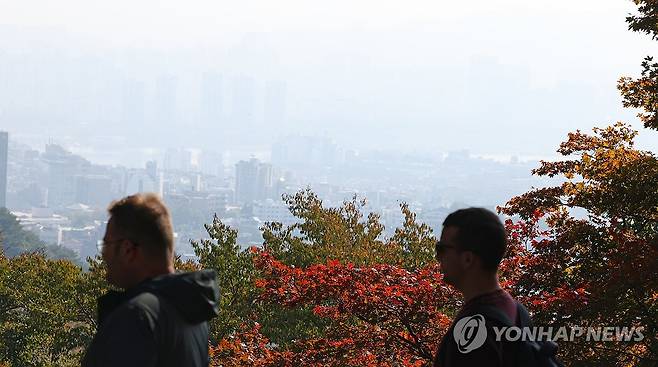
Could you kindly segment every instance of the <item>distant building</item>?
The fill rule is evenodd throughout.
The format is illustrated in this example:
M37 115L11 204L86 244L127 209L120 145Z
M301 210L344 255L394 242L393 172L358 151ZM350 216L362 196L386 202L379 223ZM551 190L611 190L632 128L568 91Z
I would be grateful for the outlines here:
M144 170L138 169L140 170L131 170L126 177L125 188L125 195L131 195L136 193L151 192L158 192L160 191L157 179L151 176L151 174Z
M54 213L52 209L48 208L32 208L30 212L12 212L16 217L23 229L34 233L44 242L51 245L63 246L74 251L82 258L89 256L94 257L97 253L96 243L103 238L104 226L100 221L93 221L80 227L73 226L70 219L66 216ZM77 204L65 209L70 212L90 212L89 207L81 204Z
M442 224L444 220L453 210L452 208L444 207L435 207L433 208L429 208L422 210L417 211L418 218L417 216L418 221L427 224L431 227L436 231L440 231Z
M30 231L38 235L41 240L49 244L59 244L60 240L60 228L64 226L70 226L70 221L67 217L57 214L53 214L53 212L47 208L34 208L30 213L18 212L12 212L12 214L16 216L23 229Z
M260 162L258 159L253 158L248 161L239 161L236 165L236 170L235 199L238 204L249 204L255 201L267 199L272 189L272 165Z
M222 177L224 169L223 161L223 157L221 153L213 151L204 150L199 154L198 161L198 167L201 172L205 174L217 176Z
M42 159L48 168L48 179L46 204L50 207L59 207L68 205L76 202L76 176L87 173L91 165L89 161L79 156L70 153L60 146L55 144L47 144Z
M279 201L269 200L253 205L252 211L253 217L257 218L261 223L266 222L279 222L285 225L291 225L300 221L292 215L287 205Z
M0 207L6 207L7 181L8 152L8 132L0 132Z
M227 196L223 194L203 192L185 192L187 193L167 194L164 196L164 200L170 208L185 208L191 212L200 215L204 218L211 219L214 214L220 216L224 214L227 201ZM179 219L185 220L188 218L180 218ZM176 211L174 210L174 216L176 215Z
M58 229L57 245L65 247L73 251L82 258L92 257L98 254L96 244L102 240L103 232L104 232L101 225L89 225L81 228L60 226Z
M78 175L75 179L76 198L75 202L91 206L101 207L106 205L112 200L112 178L104 175Z
M250 203L256 199L258 175L258 168L259 162L256 158L249 161L239 161L236 165L236 169L235 198L237 203L240 204Z
M273 185L273 172L271 164L264 163L260 163L258 169L257 187L256 194L256 200L264 200L270 198Z

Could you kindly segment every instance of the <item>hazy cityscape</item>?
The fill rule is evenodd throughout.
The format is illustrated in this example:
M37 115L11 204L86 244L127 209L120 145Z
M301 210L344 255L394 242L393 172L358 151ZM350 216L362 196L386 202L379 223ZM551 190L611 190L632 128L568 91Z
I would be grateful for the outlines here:
M158 192L172 209L179 253L184 256L192 253L188 240L206 237L203 223L210 223L215 214L224 222L238 229L242 245L258 245L261 241L259 227L266 221L277 221L288 225L295 220L281 199L281 195L309 188L319 195L327 206L335 206L356 195L367 200L366 210L380 215L389 235L404 220L398 205L408 202L421 220L437 228L450 210L460 206L477 205L493 208L532 186L540 186L548 183L530 175L530 170L538 165L536 161L521 161L516 157L504 162L472 156L465 150L429 156L372 151L358 151L341 147L328 138L304 136L289 136L274 143L266 161L255 157L232 162L227 159L231 152L181 149L166 149L159 159L146 161L141 168L98 164L55 143L34 147L12 140L11 135L3 134L5 140L9 135L6 204L24 227L33 231L45 242L69 248L83 258L96 255L96 242L102 238L107 217L106 209L110 201L135 192Z

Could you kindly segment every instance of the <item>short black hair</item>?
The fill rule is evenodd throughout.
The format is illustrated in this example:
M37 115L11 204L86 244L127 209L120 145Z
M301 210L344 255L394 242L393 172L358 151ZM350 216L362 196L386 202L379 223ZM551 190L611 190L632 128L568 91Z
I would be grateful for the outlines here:
M460 250L471 251L481 258L484 270L495 272L497 269L506 251L507 239L505 228L499 217L491 211L483 208L472 207L458 210L448 215L443 222L444 227L450 226L458 229L456 240Z

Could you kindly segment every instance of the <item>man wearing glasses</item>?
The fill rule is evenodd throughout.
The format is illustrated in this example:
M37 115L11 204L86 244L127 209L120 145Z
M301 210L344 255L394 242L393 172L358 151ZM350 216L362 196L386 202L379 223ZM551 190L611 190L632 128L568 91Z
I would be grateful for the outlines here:
M154 194L139 194L129 196L111 204L109 210L110 217L103 240L101 252L106 268L106 281L122 291L111 291L98 299L98 330L87 351L82 363L82 367L111 366L207 366L209 362L208 355L208 320L217 315L218 292L214 271L206 270L188 273L175 273L173 262L174 258L173 230L169 213L163 202Z
M510 324L517 324L517 303L499 284L497 273L498 267L506 251L506 232L500 219L491 211L480 208L468 208L451 213L444 221L441 236L436 246L436 255L441 267L445 282L453 286L463 294L464 304L444 338L435 357L434 366L448 367L455 366L500 366L517 365L509 362L509 346L495 340L491 327L494 323L501 326L497 319L488 316L493 312L483 312L483 310L492 310L508 318ZM470 323L467 328L464 322L459 323L463 319ZM489 333L485 333L481 327L487 328ZM456 326L460 327L455 333Z

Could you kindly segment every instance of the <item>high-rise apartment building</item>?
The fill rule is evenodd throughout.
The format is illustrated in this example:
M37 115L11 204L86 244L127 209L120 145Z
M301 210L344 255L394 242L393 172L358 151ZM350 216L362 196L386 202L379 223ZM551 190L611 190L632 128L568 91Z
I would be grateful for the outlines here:
M263 200L267 198L272 188L272 168L270 164L260 162L258 159L253 158L248 161L239 161L236 165L236 170L235 199L238 204L248 204L259 200Z
M258 175L258 165L259 163L257 159L252 159L248 161L239 161L236 165L235 201L240 204L250 203L256 199Z
M75 175L75 202L96 207L102 207L112 200L112 178L104 175Z
M273 173L271 164L264 163L260 163L258 167L258 173L256 193L256 200L264 200L269 198L272 187L272 183Z
M222 153L216 151L208 150L202 150L198 157L198 168L201 173L222 177L224 169Z
M41 160L47 165L48 169L46 203L48 207L54 208L66 206L76 202L76 176L88 174L91 163L85 159L71 153L59 145L53 144L47 144Z

